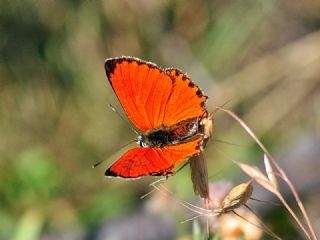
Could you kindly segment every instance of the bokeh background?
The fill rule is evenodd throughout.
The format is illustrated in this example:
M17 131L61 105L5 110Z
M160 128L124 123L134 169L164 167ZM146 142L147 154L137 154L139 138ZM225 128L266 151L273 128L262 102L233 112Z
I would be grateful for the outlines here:
M120 1L104 0L69 1L61 0L2 0L0 6L0 239L30 240L39 239L191 239L192 222L180 224L193 214L158 192L142 200L139 197L151 190L148 185L155 178L145 178L134 181L105 178L103 172L115 159L110 156L135 137L126 123L110 110L107 104L112 103L123 114L105 77L103 61L107 58L125 55L134 56L154 62L163 67L177 67L188 73L209 97L208 110L213 111L214 107L229 101L226 107L240 115L266 145L297 186L318 232L320 227L320 147L320 1L268 0L219 1L125 0ZM213 139L206 149L206 158L212 182L224 180L236 183L248 179L231 161L238 160L260 165L264 155L230 117L218 111ZM274 231L285 239L303 239L292 220L283 208L264 203L254 204L261 217ZM176 198L194 202L199 201L194 195L188 167L168 180L168 186ZM255 186L254 197L261 199L272 199L272 195ZM99 167L92 170L91 165L105 158L109 159ZM289 202L291 195L285 195Z

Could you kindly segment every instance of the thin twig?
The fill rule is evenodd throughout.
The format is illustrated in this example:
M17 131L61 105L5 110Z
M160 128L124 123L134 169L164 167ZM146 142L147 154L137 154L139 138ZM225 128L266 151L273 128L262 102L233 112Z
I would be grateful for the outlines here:
M211 211L211 210L200 207L192 204L186 201L182 200L179 201L181 201L185 204L189 205L189 206L199 210L206 211L204 212L210 213ZM159 184L159 187L158 188L162 187L163 191L162 189L162 192L165 192L170 196L174 198L173 193L168 190L163 184Z
M163 194L169 196L171 198L176 202L186 208L194 212L195 213L202 215L215 216L213 215L212 215L210 210L204 209L191 204L185 201L179 200L181 201L179 201L173 197L172 193L163 190L157 186L156 185L152 185L154 188Z
M266 203L271 204L275 206L280 206L280 204L270 201L269 201L258 199L251 197L250 196L250 200L252 200L258 202Z
M181 224L183 224L190 221L194 220L202 216L202 214L198 214L194 216L181 222Z

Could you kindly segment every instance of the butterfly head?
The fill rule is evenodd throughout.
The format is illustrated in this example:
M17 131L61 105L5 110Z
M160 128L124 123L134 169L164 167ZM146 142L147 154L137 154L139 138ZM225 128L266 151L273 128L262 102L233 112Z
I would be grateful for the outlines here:
M139 145L144 148L149 146L148 145L148 143L147 145L145 137L144 135L139 135L135 140L135 142Z

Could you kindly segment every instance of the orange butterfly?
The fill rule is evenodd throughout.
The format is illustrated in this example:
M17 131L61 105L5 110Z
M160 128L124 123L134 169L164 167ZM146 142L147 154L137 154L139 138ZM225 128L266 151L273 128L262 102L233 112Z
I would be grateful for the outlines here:
M192 156L200 154L202 143L205 137L199 130L201 127L201 120L208 116L205 104L207 97L203 95L199 87L194 84L188 77L179 70L171 68L163 70L152 63L143 61L132 57L108 58L105 63L106 74L112 87L120 102L127 116L130 120L141 133L136 139L136 143L141 147L133 148L127 152L109 168L105 172L105 176L114 176L126 178L135 178L148 175L159 176L169 175L174 173L174 167L178 164Z

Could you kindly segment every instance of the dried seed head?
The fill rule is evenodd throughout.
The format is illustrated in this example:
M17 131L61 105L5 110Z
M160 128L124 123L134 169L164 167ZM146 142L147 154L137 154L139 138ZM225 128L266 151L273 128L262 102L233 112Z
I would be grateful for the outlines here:
M223 200L221 204L221 207L215 210L215 213L220 214L218 215L232 211L241 206L246 204L246 203L249 199L251 196L253 191L252 182L254 180L251 180L246 183L244 183L240 184L232 189L231 190Z

